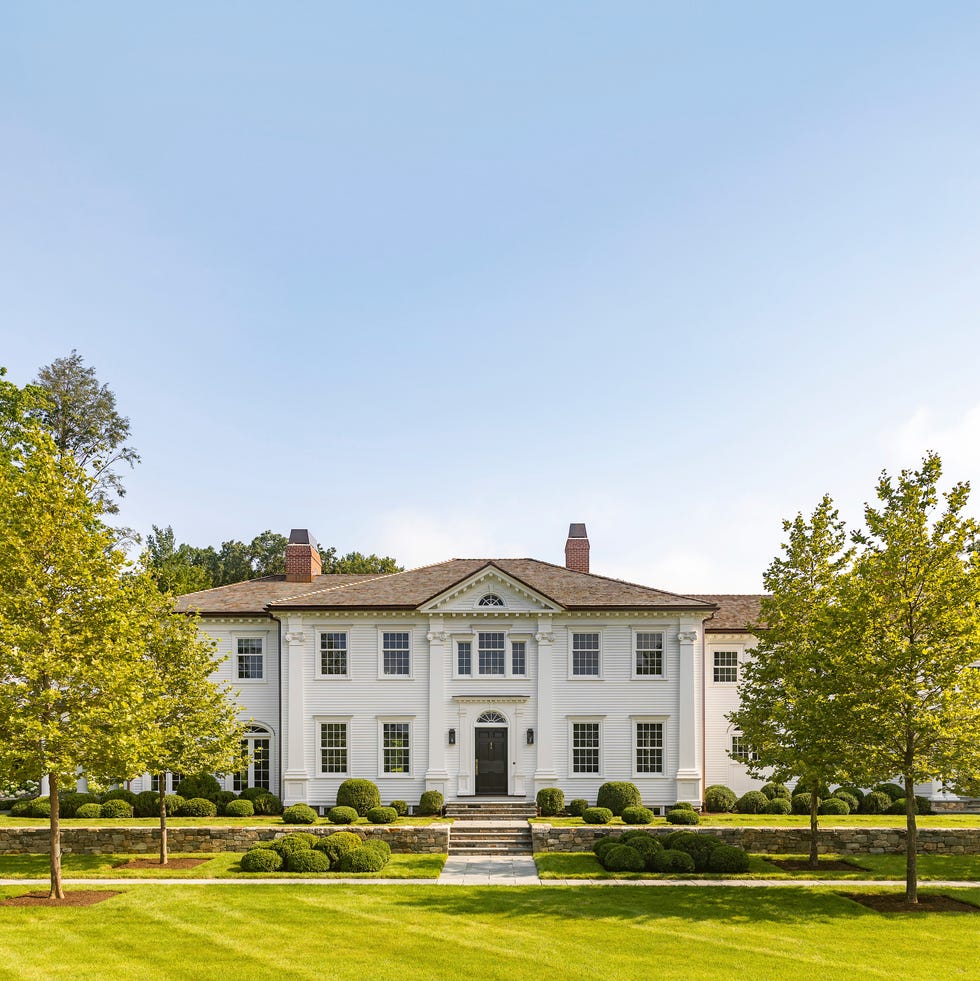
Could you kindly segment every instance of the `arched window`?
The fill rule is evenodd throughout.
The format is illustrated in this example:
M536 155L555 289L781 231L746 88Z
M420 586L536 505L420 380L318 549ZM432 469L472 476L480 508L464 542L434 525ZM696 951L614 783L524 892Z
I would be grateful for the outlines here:
M503 599L498 595L494 593L488 593L479 600L478 606L483 607L501 607L505 606Z
M477 724L494 724L498 725L502 724L506 724L507 720L502 714L496 711L486 711L479 716L477 720Z

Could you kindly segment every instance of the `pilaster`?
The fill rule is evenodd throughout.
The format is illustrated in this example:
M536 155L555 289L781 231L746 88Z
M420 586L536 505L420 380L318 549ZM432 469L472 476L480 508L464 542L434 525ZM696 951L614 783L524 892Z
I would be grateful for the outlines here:
M305 757L305 739L307 728L304 676L307 636L300 617L289 617L283 638L286 648L287 689L285 758L282 762L284 768L283 777L283 801L285 805L307 801L309 775Z
M678 703L678 768L676 776L677 800L699 805L702 799L701 774L699 763L700 737L698 727L698 708L696 678L697 670L697 649L699 634L694 623L682 621L680 630L677 636L680 652Z
M539 616L535 638L537 643L537 709L535 749L536 753L536 766L533 776L535 790L552 785L559 779L555 768L554 747L556 728L554 716L555 693L554 688L554 635L550 616Z
M446 680L451 641L441 617L431 617L427 637L429 648L428 727L428 768L425 774L426 789L438 791L446 795L449 777L447 766L447 699Z

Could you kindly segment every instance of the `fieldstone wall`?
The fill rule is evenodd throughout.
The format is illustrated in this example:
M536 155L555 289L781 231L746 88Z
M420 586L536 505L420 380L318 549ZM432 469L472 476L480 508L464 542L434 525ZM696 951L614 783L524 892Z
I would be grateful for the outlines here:
M442 854L448 852L449 824L433 824L425 826L277 826L241 827L228 826L208 827L168 827L168 844L170 852L244 852L258 841L273 840L291 832L299 831L325 836L340 830L354 831L364 839L382 838L387 841L393 853ZM156 853L159 849L159 829L155 827L80 827L62 824L62 848L65 853L96 855L118 853ZM0 854L49 853L49 831L47 827L0 827Z
M717 835L728 844L737 845L749 852L775 854L807 853L809 849L809 828L776 827L679 827L648 828L653 835L664 835L676 830L686 830ZM904 853L906 834L903 828L854 827L822 829L818 832L818 850L823 853ZM596 839L608 835L620 835L631 829L626 827L582 826L554 826L536 823L532 825L533 852L580 852L591 851ZM919 828L919 852L945 854L980 854L980 828Z

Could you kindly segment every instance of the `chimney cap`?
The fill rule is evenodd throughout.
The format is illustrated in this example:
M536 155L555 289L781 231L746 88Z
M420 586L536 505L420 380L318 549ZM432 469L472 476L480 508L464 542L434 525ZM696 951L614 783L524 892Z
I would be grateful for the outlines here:
M292 529L289 536L288 544L303 544L310 545L315 548L318 547L317 542L308 529Z
M568 538L571 539L588 539L585 523L571 523L569 527Z

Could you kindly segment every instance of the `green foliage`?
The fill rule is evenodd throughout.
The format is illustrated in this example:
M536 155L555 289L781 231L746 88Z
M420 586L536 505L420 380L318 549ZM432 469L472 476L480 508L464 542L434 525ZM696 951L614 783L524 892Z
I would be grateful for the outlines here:
M417 811L418 815L429 816L441 815L445 803L443 795L439 792L434 790L428 790L422 793Z
M137 817L158 817L160 812L159 792L155 791L143 791L137 795L134 805L134 812ZM165 795L165 807L167 816L173 816L178 813L180 806L184 803L184 799L178 795Z
M631 806L624 809L622 817L625 824L636 825L647 825L652 823L654 819L654 812L648 808L641 806Z
M338 557L334 546L327 549L319 547L323 574L345 574L349 575L378 574L389 574L403 571L403 567L399 566L394 558L387 556L367 555L354 551Z
M212 801L205 798L198 797L185 800L180 806L178 810L179 817L215 817L217 814L217 805Z
M118 819L129 818L133 816L133 807L126 800L119 798L112 798L101 804L101 818Z
M603 853L608 849L623 843L624 837L610 835L595 839L593 846L593 852L601 861Z
M337 805L350 807L354 808L359 816L365 816L370 809L381 805L381 799L379 789L372 781L365 779L352 778L344 781L337 790Z
M610 809L615 816L621 816L626 807L633 806L642 806L642 799L638 789L632 782L617 781L603 783L599 789L597 797L597 807Z
M237 799L228 802L224 807L224 812L226 816L233 817L249 817L254 814L254 810L252 802L244 799Z
M277 852L284 857L291 851L314 848L318 841L318 836L309 833L293 832L275 840L271 843L271 847Z
M875 786L873 790L877 792L886 794L893 801L897 800L906 796L904 788L896 783L882 783Z
M315 847L327 855L332 869L337 867L343 855L357 848L361 847L362 841L358 835L352 832L336 832L318 840Z
M839 789L833 792L832 798L843 800L848 806L850 813L857 813L860 803L856 797L844 790Z
M369 822L373 824L392 824L396 822L398 818L398 812L392 807L379 806L371 808L366 815Z
M346 825L354 823L358 817L357 811L353 807L339 806L335 806L328 811L326 817L331 824Z
M210 799L221 791L221 785L211 773L201 772L183 778L175 791L186 800L193 798L205 798Z
M298 803L284 809L282 816L283 823L288 824L312 824L316 822L317 816L316 812L310 807L303 803Z
M706 788L704 795L704 807L707 812L714 813L726 813L734 810L737 799L735 792L723 785L712 785Z
M322 852L314 849L297 849L288 853L285 857L286 870L290 872L303 873L313 873L330 871L330 858Z
M245 787L236 795L241 799L246 799L254 802L258 797L269 794L269 790L267 788L257 787Z
M809 815L811 812L811 793L795 793L791 799L791 805L792 813ZM818 812L820 802L818 797Z
M679 801L669 807L668 810L680 810L695 811L694 806L690 802L684 801Z
M31 801L27 814L33 818L45 818L50 817L51 811L51 803L49 797L37 797Z
M559 788L542 788L537 793L536 800L540 815L544 817L561 815L564 811L565 807L563 791Z
M668 810L665 817L668 823L676 825L699 825L699 817L697 813L692 810L678 809Z
M855 807L852 807L852 812L855 813L859 810L865 796L865 792L862 789L852 785L841 785L834 793L835 796L845 793L856 800L857 804Z
M263 847L254 847L243 855L240 863L243 871L248 872L275 872L283 867L283 858L277 851Z
M764 813L769 802L769 797L760 791L752 790L742 795L738 800L736 806L737 813L750 814Z
M209 798L215 803L218 808L218 813L223 816L226 812L225 809L228 804L239 799L237 794L232 791L222 790Z
M96 795L89 793L70 792L59 795L61 816L65 818L71 818L75 816L77 808L87 803L98 803L98 799Z
M122 800L134 807L136 801L137 795L133 792L125 788L114 788L107 791L100 796L100 802L104 804L109 801L116 800Z
M279 797L268 792L265 792L251 798L255 814L264 815L279 815L283 813L283 803Z
M609 808L596 806L588 808L582 813L582 818L585 823L596 825L607 824L612 820L613 814Z
M645 867L645 861L640 852L625 844L619 844L605 851L601 860L603 865L607 870L617 872L642 872Z
M338 869L344 872L357 873L376 872L381 870L387 863L388 859L383 850L375 847L371 844L365 844L342 855L338 864Z
M785 784L778 782L768 782L761 788L761 792L770 800L780 798L790 800L792 795L789 789Z
M819 813L827 815L844 815L850 813L850 807L844 799L833 796L821 801L819 808Z
M695 871L695 861L690 855L683 851L666 848L651 855L646 864L650 871L664 873L690 873Z
M363 843L363 847L373 848L379 851L384 857L386 861L391 857L391 848L387 841L379 838L370 838Z
M893 802L891 797L886 793L878 791L872 791L866 795L861 805L861 812L867 814L881 814L886 812Z
M914 799L916 803L917 813L923 815L930 815L934 813L932 802L924 796L916 795Z
M389 806L394 809L399 817L403 817L408 815L408 805L407 801L401 800L392 800Z
M764 813L776 815L787 815L791 813L792 809L791 801L780 797L769 800Z
M715 835L707 834L698 834L690 832L680 832L671 834L670 849L684 852L691 856L694 862L694 866L697 871L705 871L708 866L708 859L713 850L723 844L722 840Z
M709 855L707 863L707 870L712 872L725 873L743 873L748 871L750 863L747 853L739 847L722 844L712 850Z
M102 817L102 805L95 802L90 802L79 805L75 811L73 816L77 819L84 819L89 820L94 819L98 819Z
M589 805L586 799L577 798L572 800L568 805L568 810L569 814L575 817L581 817L582 815Z
M34 803L38 798L23 798L14 802L9 810L12 817L25 817L29 816Z

